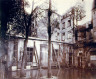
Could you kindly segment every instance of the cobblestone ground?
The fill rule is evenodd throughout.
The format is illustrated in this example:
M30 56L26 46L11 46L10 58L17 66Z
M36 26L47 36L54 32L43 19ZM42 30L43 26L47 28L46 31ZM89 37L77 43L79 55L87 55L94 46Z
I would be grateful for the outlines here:
M51 71L51 75L54 76L58 77L56 78L59 79L96 79L96 70L89 70L91 71L87 70L73 69L52 69ZM47 76L47 69L42 69L40 70L26 70L25 72L25 76L24 77L20 77L20 71L9 72L5 74L7 75L5 75L3 69L2 72L0 70L0 79L43 79L40 77Z

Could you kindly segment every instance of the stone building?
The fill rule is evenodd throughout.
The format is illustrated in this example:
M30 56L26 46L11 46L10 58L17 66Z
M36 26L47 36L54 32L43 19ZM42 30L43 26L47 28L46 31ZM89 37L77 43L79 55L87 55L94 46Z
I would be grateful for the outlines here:
M75 15L71 12L73 12L73 8L72 8L69 10L63 15L59 18L57 19L59 19L59 23L58 27L57 27L54 29L52 39L53 37L56 41L63 42L59 44L58 42L57 46L57 50L60 50L60 52L62 55L62 60L61 65L69 67L70 66L72 66L74 61L73 60L73 45L71 44L74 44L75 40L74 41L75 38L73 33L74 31L74 26L75 28L74 23L74 19L75 21L74 16Z
M93 34L94 42L96 42L96 0L93 1L93 2L92 15L93 27Z
M93 30L94 30L92 22L89 22L83 25L79 25L76 29L75 27L75 39L76 43L74 45L74 54L75 52L74 57L74 66L77 67L84 68L88 68L95 67L96 65L96 53L95 55L96 49L96 44L95 46L96 43L94 41L94 37L93 32L94 34Z

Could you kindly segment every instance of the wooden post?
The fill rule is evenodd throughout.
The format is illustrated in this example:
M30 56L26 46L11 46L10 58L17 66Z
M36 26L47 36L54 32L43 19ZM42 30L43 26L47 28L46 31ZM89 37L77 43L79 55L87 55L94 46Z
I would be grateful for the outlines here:
M37 64L37 60L35 52L36 48L35 47L35 41L34 43L34 53L33 53L35 56L35 60Z
M75 59L74 56L75 58L74 51L74 46L73 48L72 54L73 58L73 68L75 65Z
M53 47L53 43L52 45L52 58L54 62L53 52L54 53Z
M64 43L63 46L63 62L62 63L64 67L65 61L65 56L64 47Z
M34 53L36 62L38 65L39 67L39 62L38 55L35 43L34 41L34 50L33 48L34 52L33 50Z
M17 70L18 68L18 40L16 41L17 43L17 58L16 56L17 60Z
M33 66L33 57L35 52L35 48L33 46L32 58L32 68ZM34 44L35 46L35 41Z
M37 50L35 45L36 56L38 65L39 67L39 62Z
M60 43L59 45L59 57L60 55Z
M60 43L59 45L58 55L57 58L59 60L57 60L59 68L60 68Z

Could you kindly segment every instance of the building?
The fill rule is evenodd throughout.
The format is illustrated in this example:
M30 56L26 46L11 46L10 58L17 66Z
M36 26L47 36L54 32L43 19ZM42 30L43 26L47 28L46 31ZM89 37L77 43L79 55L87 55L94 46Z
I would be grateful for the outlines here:
M57 50L60 50L60 53L62 54L62 58L61 56L62 60L61 65L69 67L70 66L72 66L74 61L73 60L73 48L72 44L76 43L75 42L75 38L73 33L74 31L75 23L74 25L75 18L74 17L75 15L73 13L73 8L70 9L63 15L59 18L58 17L59 21L57 22L59 22L58 26L55 28L54 29L52 38L54 38L54 40L62 42L63 43L57 44ZM56 43L55 46L56 48ZM60 44L60 48L59 46Z
M94 0L93 3L92 14L93 26L93 32L94 42L96 42L96 0Z
M92 11L93 15L92 18L93 16L92 22L89 22L83 25L76 25L75 8L73 7L67 11L64 15L60 17L55 20L54 21L56 27L54 27L54 29L52 25L52 33L51 48L51 66L55 66L54 65L58 67L59 66L71 67L73 66L82 68L94 66L96 65L95 63L96 61L96 52L95 31L95 21L96 19L94 18L96 14L95 13L95 9L94 7ZM29 37L27 47L26 63L26 67L30 67L30 68L34 66L39 67L47 67L48 65L48 40L47 27L44 26L47 26L46 20L47 22L47 18L45 19L41 19L40 24L38 25L42 26L37 29L36 27L31 28L32 34L30 31L30 36L32 37ZM20 63L22 63L23 52L24 42L24 37L16 36L9 36L10 38L8 41L8 65L12 65L18 67L16 68L20 68ZM34 20L33 26L37 26L36 25ZM38 36L39 38L35 37Z
M44 67L44 68L48 66L48 40L46 39L42 39L33 37L29 37L29 39L27 44L27 48L26 63L26 68L31 68L35 67L40 68ZM14 71L14 67L16 71L17 67L19 70L21 67L22 60L24 49L24 38L19 36L15 37L17 36L11 36L9 41L8 39L8 57L7 61L10 68L11 65ZM51 56L51 60L52 62L52 58Z
M77 67L81 67L81 68L85 66L86 60L85 54L87 50L88 52L89 46L86 45L91 38L89 35L90 35L90 30L93 28L89 28L89 24L87 24L88 26L87 28L85 23L84 25L80 25L76 27L78 28L75 28L75 39L76 43L74 45L74 60L75 58L74 65ZM89 36L89 37L88 38L88 36ZM86 54L86 56L87 56L87 55Z
M76 27L75 23L76 19L75 18L75 13L74 15L75 11L73 6L72 8L67 11L62 17L61 21L62 25L62 36L61 34L62 38L61 36L62 40L63 41L67 43L69 43L69 45L65 45L63 49L64 49L65 57L66 59L65 60L68 66L73 66L74 64L74 54L73 45L75 42L74 29ZM71 44L71 45L70 46L70 44Z
M76 29L75 27L75 39L76 43L74 45L74 66L76 67L85 68L89 68L96 67L96 53L95 55L96 49L96 43L94 41L94 37L93 32L94 34L93 30L94 30L92 22L89 22L83 25L79 25Z

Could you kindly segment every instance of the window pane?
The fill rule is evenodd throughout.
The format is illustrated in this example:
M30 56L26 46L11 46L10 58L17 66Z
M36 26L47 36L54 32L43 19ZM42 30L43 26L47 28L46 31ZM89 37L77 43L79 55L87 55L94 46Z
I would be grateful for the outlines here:
M31 48L27 47L27 51L30 51L30 49Z

